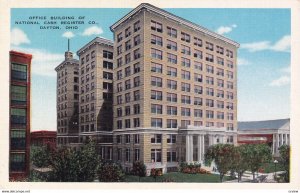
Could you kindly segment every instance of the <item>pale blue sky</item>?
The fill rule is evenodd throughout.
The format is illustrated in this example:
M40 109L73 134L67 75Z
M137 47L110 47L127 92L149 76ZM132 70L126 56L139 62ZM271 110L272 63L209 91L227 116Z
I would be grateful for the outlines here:
M286 118L290 117L290 36L291 32L290 19L290 9L165 9L168 11L202 26L219 33L242 44L238 51L238 121L244 121ZM32 130L39 130L43 129L52 130L56 130L56 74L54 69L64 58L64 53L67 48L67 39L62 36L65 32L70 31L75 35L71 40L71 49L74 53L85 44L98 35L112 40L112 34L109 29L111 25L132 9L11 9L11 29L12 33L11 44L12 49L28 52L33 54L32 76ZM74 30L66 30L62 27L58 30L41 30L38 25L16 25L14 21L27 21L30 16L85 16L85 24ZM96 24L88 24L88 21L96 21Z

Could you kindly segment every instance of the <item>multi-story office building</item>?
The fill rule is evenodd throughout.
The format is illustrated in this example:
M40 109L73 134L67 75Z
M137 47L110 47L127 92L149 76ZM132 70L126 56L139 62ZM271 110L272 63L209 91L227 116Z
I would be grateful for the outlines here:
M9 176L11 180L18 180L27 177L29 173L30 145L30 96L31 74L30 72L31 68L31 63L32 55L18 52L14 51L10 51L10 115L9 132L10 136L9 155Z
M113 80L113 42L109 40L97 37L77 51L77 55L79 56L80 66L79 64L80 72L79 80L80 82L79 121L79 142L83 143L87 137L92 137L97 143L100 156L104 159L112 159L112 133L113 119L112 102Z
M210 145L217 143L231 143L236 144L237 114L237 50L239 44L231 40L198 25L149 4L141 4L111 26L111 30L114 34L114 61L115 65L114 72L114 159L120 161L125 168L129 169L134 160L143 160L149 170L153 167L161 168L164 172L174 170L180 161L190 162L197 161L201 162L206 148Z
M73 58L73 53L69 51L69 47L65 54L65 60L55 68L57 75L57 146L65 145L69 145L72 143L78 143L78 112L79 90L79 64L78 60Z

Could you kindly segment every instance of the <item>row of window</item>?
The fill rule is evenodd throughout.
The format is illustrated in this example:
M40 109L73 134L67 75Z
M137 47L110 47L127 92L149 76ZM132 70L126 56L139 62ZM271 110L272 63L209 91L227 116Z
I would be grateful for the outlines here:
M66 76L68 74L67 69L66 67L64 70L60 70L62 71L57 73L58 77L58 79L62 78L63 80L64 76ZM79 73L79 69L78 68L74 68L73 74L76 75L80 74Z
M127 38L127 37L131 36L132 33L135 32L139 31L141 27L140 21L139 20L137 21L132 25L134 26L130 26L125 29L125 32L121 32L115 37L115 41L119 42L123 40L123 38Z
M166 128L172 128L185 127L189 125L191 125L191 120L181 120L180 125L177 124L179 124L177 120L178 119L166 119ZM124 122L125 125L123 127L123 121L121 120L117 120L117 129L123 129L132 128L131 126L131 119L125 119ZM151 127L159 128L163 128L163 119L161 118L151 118ZM221 122L206 121L206 127L215 127L213 126L220 127L225 127L225 123ZM140 119L138 118L133 118L133 128L140 127ZM206 111L207 115L206 113L207 118L211 118L214 114L214 111ZM203 126L203 121L194 121L194 126ZM227 123L226 128L227 126L227 130L233 130L233 124L231 123ZM232 116L233 118L233 114L229 116Z
M90 59L92 59L96 57L96 52L97 51L93 50L91 52L85 55L85 57L81 57L81 65L90 61ZM102 55L103 59L108 59L112 60L113 58L113 52L105 50L104 49Z
M86 66L81 68L81 75L84 75L84 73L88 73L91 69L92 70L96 67L95 61L92 61L91 64L86 64ZM103 69L112 70L113 68L113 63L108 61L103 61L102 66ZM91 72L91 76L95 75L94 74L94 71ZM89 76L89 74L85 75L88 76Z
M224 49L222 46L216 45L208 41L205 42L206 46L205 48L210 51L212 51L216 50L217 53L223 55L224 55ZM151 20L151 30L155 32L163 33L163 25L157 21ZM177 32L178 30L172 27L168 26L167 26L165 30L167 31L167 35L174 38L177 38ZM180 36L181 34L180 38L183 42L187 43L191 43L191 35L185 32L181 31ZM202 47L203 45L202 39L198 37L194 37L193 40L193 44L199 47ZM227 48L225 53L227 57L232 58L233 58L233 51L232 51L228 49Z
M207 53L206 54L205 61L207 61L213 63L215 62L215 57L216 59L217 63L222 66L224 66L224 59L219 57L216 57L214 55ZM151 57L158 60L163 60L163 51L158 49L152 48L151 49ZM177 55L166 52L167 58L167 60L169 63L176 64L178 63L177 56ZM189 58L181 57L181 65L186 67L190 67L191 61ZM194 57L197 58L202 59L202 52L198 50L195 50ZM227 60L227 67L231 68L235 67L233 65L233 62L229 60ZM188 53L190 53L189 51Z

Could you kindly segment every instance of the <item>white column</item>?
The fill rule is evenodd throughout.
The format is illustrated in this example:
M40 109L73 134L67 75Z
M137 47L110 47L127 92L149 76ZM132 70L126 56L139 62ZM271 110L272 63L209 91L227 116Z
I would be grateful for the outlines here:
M286 144L289 145L289 134L287 134L286 139L286 141L287 139Z
M273 137L272 141L273 139L272 148L272 152L274 156L275 154L276 140L275 139L276 135L274 134L273 133Z
M204 135L201 135L201 155L202 161L204 158L204 148L205 146Z
M189 162L189 151L190 153L189 148L190 148L189 145L189 135L186 135L186 162Z
M276 149L276 155L278 151L278 149L280 146L279 142L280 144L279 137L279 133L277 133L276 138L277 142L275 143L277 144Z
M201 136L202 135L198 135L198 150L197 148L198 152L197 151L198 155L198 160L196 161L200 162L202 158L200 157L202 157L201 152L201 147L202 149L201 144L201 139L202 141Z
M193 135L190 135L190 162L191 162L195 161L193 159L193 152L194 154L193 147Z
M283 138L284 134L282 132L281 137L281 145L283 145Z

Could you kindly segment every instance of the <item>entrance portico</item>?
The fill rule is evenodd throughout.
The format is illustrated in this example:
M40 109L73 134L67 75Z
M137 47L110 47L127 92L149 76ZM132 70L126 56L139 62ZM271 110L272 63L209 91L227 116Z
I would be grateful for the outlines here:
M183 138L183 142L185 142L185 161L188 163L199 162L203 163L204 159L204 155L207 148L212 145L220 143L233 143L233 139L231 142L230 137L231 136L236 136L236 133L233 131L227 131L226 128L222 128L202 127L188 126L185 128L180 128L179 131L182 135L184 139Z

